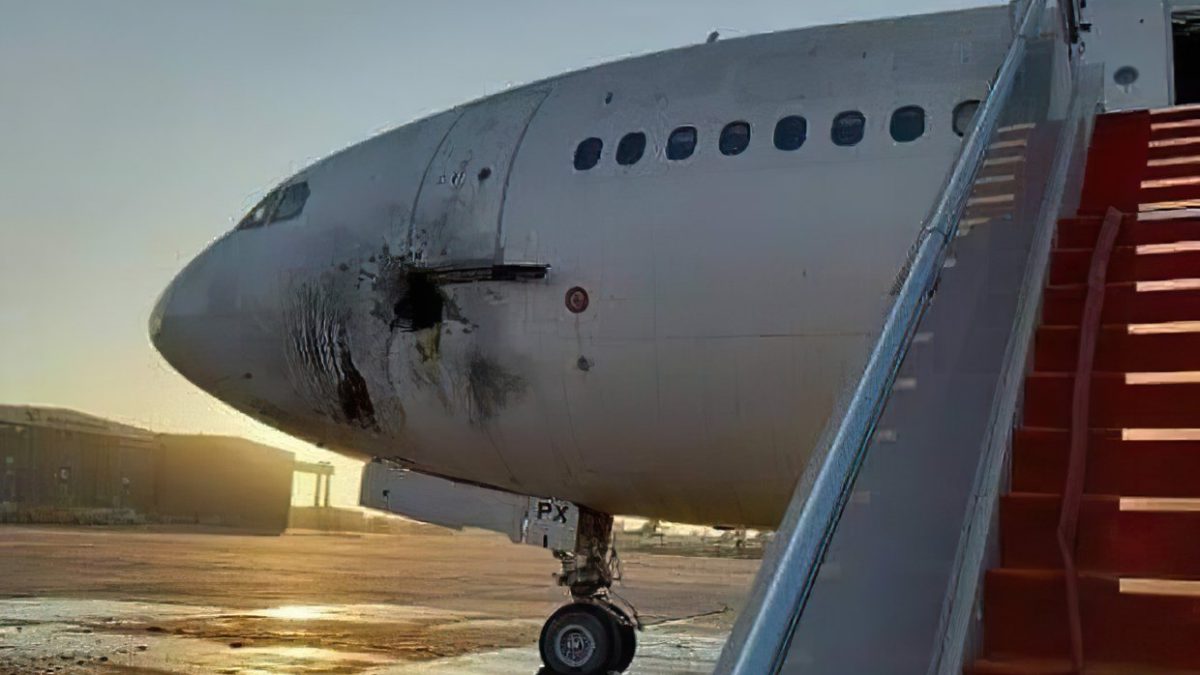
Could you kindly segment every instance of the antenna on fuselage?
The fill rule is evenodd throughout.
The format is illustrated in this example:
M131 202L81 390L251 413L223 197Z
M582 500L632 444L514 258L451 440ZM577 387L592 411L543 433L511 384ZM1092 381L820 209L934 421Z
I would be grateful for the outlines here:
M711 44L715 42L719 39L719 31L715 30L708 34L705 44Z

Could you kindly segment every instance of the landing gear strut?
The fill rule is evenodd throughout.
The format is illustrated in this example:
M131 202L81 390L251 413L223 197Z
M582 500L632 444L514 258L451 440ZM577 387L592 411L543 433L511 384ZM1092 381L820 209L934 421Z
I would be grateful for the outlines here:
M546 672L556 675L606 675L611 672L624 672L632 661L636 648L636 614L631 607L619 605L610 591L613 581L619 577L619 562L611 546L612 530L612 516L580 507L575 535L575 544L572 550L553 550L562 565L562 571L557 576L558 584L569 588L573 601L553 613L542 628L539 648Z
M539 646L546 675L606 675L613 671L622 672L631 664L636 647L635 630L641 627L635 610L610 590L614 580L620 577L619 561L612 546L613 517L567 501L523 495L413 472L390 460L376 460L363 467L361 504L440 525L479 527L507 534L511 541L551 550L562 565L557 582L570 590L572 602L556 611L543 626Z

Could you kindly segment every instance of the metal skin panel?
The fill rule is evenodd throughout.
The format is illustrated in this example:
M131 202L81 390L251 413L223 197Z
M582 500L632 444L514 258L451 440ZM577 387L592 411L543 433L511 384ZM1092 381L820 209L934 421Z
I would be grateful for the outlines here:
M1105 71L1104 106L1107 111L1128 110L1163 107L1171 104L1173 79L1171 47L1172 43L1171 26L1169 21L1170 5L1162 0L1096 0L1087 4L1083 17L1092 24L1090 32L1082 34L1085 48L1083 56L1085 63L1103 64ZM1139 77L1130 84L1120 84L1113 77L1121 67L1135 67Z
M463 110L431 159L422 182L413 217L410 254L415 264L432 268L489 265L497 262L500 220L512 159L533 115L546 96L545 89L522 89L470 105Z
M155 344L181 373L226 402L293 435L353 456L391 458L420 471L528 494L564 499L607 513L638 514L688 522L774 526L834 402L859 373L906 253L962 142L951 130L951 111L961 100L982 98L1013 32L1006 6L753 36L640 57L555 78L401 127L322 161L291 180L308 180L312 193L299 219L226 235L186 268L161 299L150 322ZM430 326L411 320L421 281L412 275L432 265L473 266L485 259L507 156L512 158L499 216L499 262L549 264L545 280L434 283L441 318ZM467 157L464 187L478 182L479 157L494 170L467 203L429 193L442 171ZM928 111L925 135L900 145L887 132L891 111L914 103ZM777 151L771 141L775 120L793 113L808 117L808 140L797 152ZM843 110L861 110L867 118L866 138L855 147L834 146L829 122ZM699 128L699 144L691 159L669 163L662 148L671 129L688 123ZM751 146L738 156L721 156L716 146L721 127L737 119L752 124ZM618 140L631 130L647 133L646 157L628 168L613 161ZM576 143L592 135L606 143L599 166L583 173L571 168ZM590 306L576 315L563 306L567 290L586 288ZM459 223L437 243L415 236L442 221ZM479 130L470 154L467 129ZM514 139L510 154L495 139Z
M364 465L361 486L360 504L367 507L398 514L420 521L457 529L467 526L481 528L505 534L516 544L522 541L525 520L530 509L530 498L514 494L451 481L437 477L399 469L381 462L369 462ZM573 539L564 551L573 548Z

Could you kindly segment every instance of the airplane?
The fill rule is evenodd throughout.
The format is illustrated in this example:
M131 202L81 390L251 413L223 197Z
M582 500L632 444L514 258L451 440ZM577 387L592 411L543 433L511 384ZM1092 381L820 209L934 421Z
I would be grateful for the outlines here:
M636 612L613 598L612 514L733 527L774 528L839 397L855 383L891 302L912 245L1014 35L1015 3L715 40L593 67L511 89L405 124L327 157L284 180L182 270L158 299L149 321L152 341L164 358L189 381L246 414L323 448L367 461L362 504L444 524L489 527L555 552L572 599L544 625L539 647L547 672L589 674L626 670L635 655Z

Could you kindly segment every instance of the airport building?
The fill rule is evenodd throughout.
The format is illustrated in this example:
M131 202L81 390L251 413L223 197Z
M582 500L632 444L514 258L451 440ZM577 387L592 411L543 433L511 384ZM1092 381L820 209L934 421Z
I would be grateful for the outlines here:
M0 406L0 522L155 522L203 524L266 532L281 532L287 527L295 461L292 453L233 437L160 434L69 410L23 406Z

